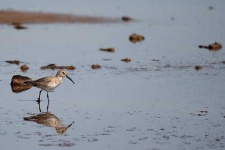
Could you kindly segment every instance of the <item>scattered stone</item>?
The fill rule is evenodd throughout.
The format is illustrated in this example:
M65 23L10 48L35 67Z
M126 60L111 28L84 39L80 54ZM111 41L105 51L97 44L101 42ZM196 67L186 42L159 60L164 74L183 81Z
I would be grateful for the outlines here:
M93 69L100 69L102 67L98 64L94 64L90 67Z
M26 65L22 65L20 68L22 72L25 72L30 68Z
M9 60L4 62L6 62L6 63L19 65L20 63L20 61L18 60Z
M202 66L197 65L196 67L195 65L195 70L199 70L203 68Z
M127 62L131 62L131 59L130 58L126 58L121 60L121 61Z
M134 33L129 37L129 40L134 43L143 41L145 38L144 36Z
M126 22L130 21L134 20L133 19L127 16L123 16L121 19Z
M111 53L115 52L115 48L100 48L100 51L111 52Z
M18 22L13 22L12 24L14 28L18 30L23 30L28 28L24 26L20 23Z
M219 43L215 42L214 44L211 44L207 47L209 47L209 50L213 51L217 51L221 49L222 49L222 45Z
M203 48L207 49L211 51L217 51L221 49L222 49L222 45L219 43L215 42L214 44L210 44L207 46L203 45L199 45L199 48Z
M21 85L15 84L11 84L11 88L12 92L17 93L19 93L30 89L31 87L32 89L32 85Z
M54 70L57 69L62 69L73 70L77 69L75 67L71 65L72 66L56 66L56 64L50 64L46 66L42 66L41 69L41 70L50 69Z
M66 69L71 70L75 70L75 67L71 65L72 66L66 66Z
M50 64L46 66L43 66L42 65L41 70L50 69L54 70L56 66L55 64Z

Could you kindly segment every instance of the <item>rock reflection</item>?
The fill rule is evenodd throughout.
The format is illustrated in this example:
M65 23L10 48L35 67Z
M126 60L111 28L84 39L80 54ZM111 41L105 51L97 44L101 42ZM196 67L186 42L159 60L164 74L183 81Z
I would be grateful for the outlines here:
M12 92L17 93L19 93L27 90L31 88L33 87L30 85L26 85L25 82L30 81L32 81L32 79L28 77L19 75L14 75L11 80L11 88Z
M28 85L15 85L11 84L11 88L12 92L17 93L19 93L30 89L32 86Z
M74 121L72 123L65 127L63 126L60 119L53 114L49 112L42 112L40 113L39 114L27 117L24 117L24 120L27 121L32 121L47 127L51 127L55 128L56 132L61 135L66 133L67 129L73 125Z

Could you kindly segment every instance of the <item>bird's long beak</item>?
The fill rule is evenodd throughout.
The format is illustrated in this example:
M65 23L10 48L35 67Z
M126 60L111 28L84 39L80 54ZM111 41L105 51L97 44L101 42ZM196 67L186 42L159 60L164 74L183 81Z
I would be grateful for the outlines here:
M73 80L68 76L66 76L67 78L73 82L73 84L75 84Z
M66 127L66 129L67 129L72 126L73 123L74 125L74 120L71 124Z

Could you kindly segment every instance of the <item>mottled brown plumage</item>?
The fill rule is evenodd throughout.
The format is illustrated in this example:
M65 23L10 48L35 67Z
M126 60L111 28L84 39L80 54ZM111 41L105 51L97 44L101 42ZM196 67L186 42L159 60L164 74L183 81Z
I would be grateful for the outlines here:
M62 83L63 77L67 77L70 80L75 84L72 79L68 76L65 70L62 69L57 72L56 76L54 76L44 77L37 80L31 81L26 82L26 84L31 85L35 87L39 88L42 90L39 93L38 102L40 102L40 99L41 93L43 90L47 92L48 104L49 106L49 97L48 92L51 92L52 91ZM48 110L48 105L47 108Z

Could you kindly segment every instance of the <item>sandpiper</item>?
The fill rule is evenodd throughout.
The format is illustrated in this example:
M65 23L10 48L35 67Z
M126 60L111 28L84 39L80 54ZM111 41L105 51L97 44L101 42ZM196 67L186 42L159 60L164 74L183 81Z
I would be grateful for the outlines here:
M49 97L48 92L51 92L52 91L62 83L63 77L66 77L74 83L72 84L75 84L73 80L68 76L65 70L62 69L57 72L56 76L51 76L45 77L32 81L25 82L26 84L31 85L33 86L41 89L39 93L39 96L37 102L40 102L40 99L41 93L43 90L47 92L48 104L49 106ZM48 109L48 106L47 107Z

